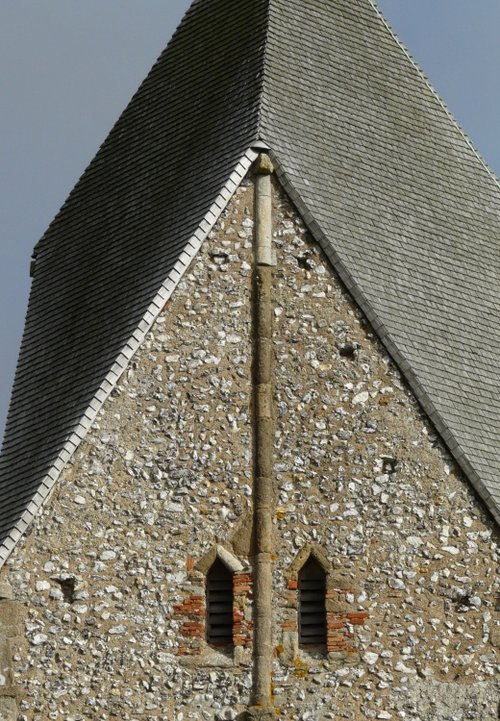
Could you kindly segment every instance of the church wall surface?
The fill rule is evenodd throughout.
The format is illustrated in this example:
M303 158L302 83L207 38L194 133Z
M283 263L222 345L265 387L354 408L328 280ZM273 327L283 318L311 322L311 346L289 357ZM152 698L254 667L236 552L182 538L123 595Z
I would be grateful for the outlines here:
M218 652L206 655L203 622L204 577L194 566L220 543L233 552L228 540L241 524L245 544L245 516L250 506L252 475L252 442L250 428L251 311L250 304L253 187L242 186L189 269L73 460L64 472L42 516L13 555L6 569L17 600L26 606L27 654L15 662L22 719L41 721L49 719L80 720L209 719L248 696L248 636L251 614L244 599L249 595L248 574L241 572L238 590L242 615L237 663Z
M252 593L250 534L252 481L251 296L252 183L240 187L61 479L44 512L12 556L0 578L9 581L24 615L24 640L13 647L13 672L17 683L22 721L121 719L125 721L231 719L247 705L251 683ZM495 654L498 644L495 610L496 537L493 525L420 411L399 374L336 279L327 262L277 185L273 196L277 264L274 271L275 445L274 703L281 717L292 721L332 719L497 719L498 692L494 685ZM209 647L205 639L205 573L218 552L234 565L234 652L229 654ZM327 570L327 648L305 649L298 644L297 571L312 551Z
M275 215L278 221L275 328L277 437L275 446L277 498L277 559L274 585L282 590L277 609L275 700L289 718L320 718L495 719L498 712L499 693L493 682L498 634L497 537L495 528L418 407L401 376L331 271L331 266L307 232L282 191L275 192ZM319 549L330 565L327 590L328 656L297 648L296 576L291 570L302 548ZM303 716L290 709L301 706Z

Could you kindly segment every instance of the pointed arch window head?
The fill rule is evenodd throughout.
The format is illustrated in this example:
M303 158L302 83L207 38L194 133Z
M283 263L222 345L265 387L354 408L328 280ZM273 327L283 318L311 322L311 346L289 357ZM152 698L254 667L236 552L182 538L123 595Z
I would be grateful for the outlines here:
M233 646L233 604L234 600L233 585L233 573L218 556L207 573L206 581L207 617L207 642L211 645L221 647Z
M302 567L298 575L299 613L299 645L304 646L320 645L326 646L327 637L326 608L326 571L314 556L310 555L308 559Z

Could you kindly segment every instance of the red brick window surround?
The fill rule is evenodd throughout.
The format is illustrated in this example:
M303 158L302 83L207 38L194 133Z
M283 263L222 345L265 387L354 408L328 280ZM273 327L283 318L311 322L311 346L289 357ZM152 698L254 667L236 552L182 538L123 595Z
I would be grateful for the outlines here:
M285 574L286 587L280 600L282 621L283 641L280 648L285 657L293 660L300 651L326 653L330 659L340 661L357 654L356 641L354 631L355 627L362 626L368 617L368 612L353 608L348 599L353 594L352 581L341 568L334 569L321 548L314 544L306 544L299 552Z
M235 665L248 663L252 639L252 594L253 586L250 568L239 560L231 550L219 544L214 546L197 562L191 557L187 558L186 565L188 576L186 582L183 586L184 596L183 602L174 604L174 618L178 620L180 633L177 654L202 666L206 664L211 666L223 660L221 654L232 659Z

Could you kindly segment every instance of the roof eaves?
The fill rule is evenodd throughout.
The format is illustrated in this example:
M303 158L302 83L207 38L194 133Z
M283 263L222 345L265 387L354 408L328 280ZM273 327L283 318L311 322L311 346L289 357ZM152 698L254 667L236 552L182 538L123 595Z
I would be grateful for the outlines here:
M246 151L238 163L176 262L169 275L151 302L138 326L119 354L91 401L87 409L67 440L45 477L41 479L39 489L33 499L0 546L0 569L40 510L47 502L61 473L90 429L97 415L139 347L166 303L169 299L205 240L248 172L264 144L257 142Z

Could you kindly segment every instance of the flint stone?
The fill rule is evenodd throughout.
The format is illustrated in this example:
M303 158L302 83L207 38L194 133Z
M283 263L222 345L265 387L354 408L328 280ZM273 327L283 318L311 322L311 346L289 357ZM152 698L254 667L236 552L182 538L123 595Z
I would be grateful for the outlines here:
M457 547L453 546L444 546L443 545L442 550L452 555L459 555L460 551Z
M369 393L366 391L362 391L364 392L359 393L353 397L352 402L353 405L364 404L369 398Z
M108 633L111 635L121 635L125 633L126 633L127 629L124 625L119 625L109 629Z
M36 646L42 645L48 641L48 637L44 634L40 633L41 634L37 634L32 638L31 643Z

